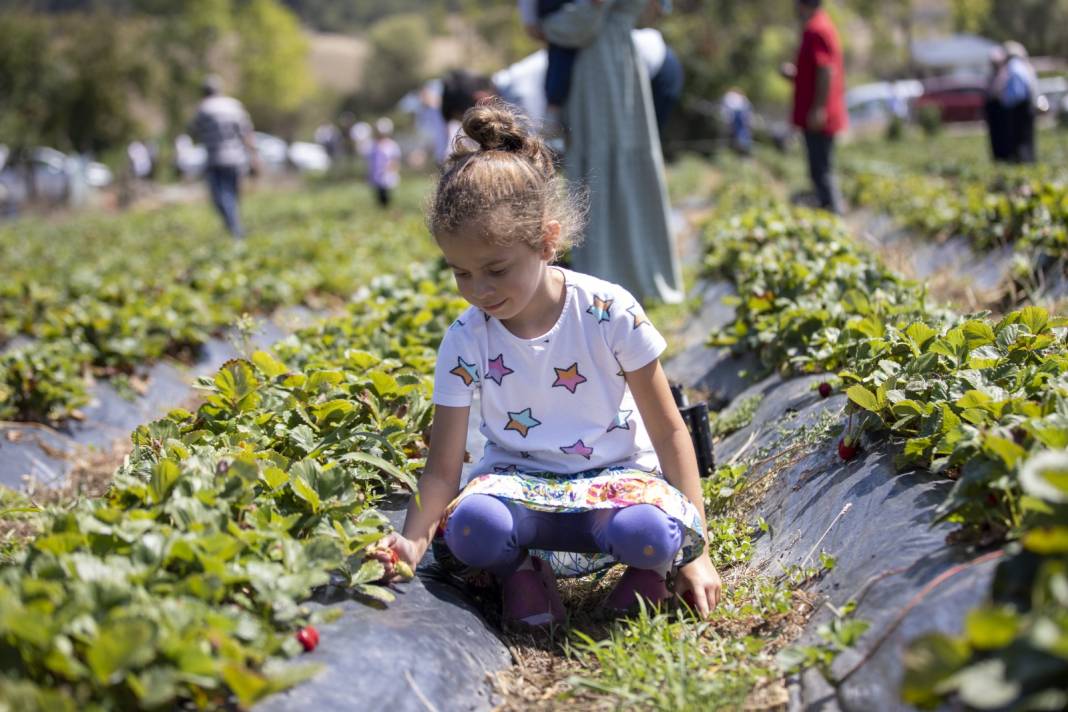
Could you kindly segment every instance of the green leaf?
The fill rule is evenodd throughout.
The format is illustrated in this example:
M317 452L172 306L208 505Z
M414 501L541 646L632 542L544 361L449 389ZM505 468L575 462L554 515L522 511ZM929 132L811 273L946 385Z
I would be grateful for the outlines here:
M367 453L357 451L345 454L341 459L343 461L350 461L359 462L370 465L386 473L392 477L408 486L410 490L414 492L418 489L418 483L412 475L401 470L391 463L380 457Z
M264 469L260 474L260 479L267 485L269 489L273 490L289 481L289 475L281 469L275 466L271 466Z
M970 320L961 325L968 349L973 349L993 343L995 339L995 335L991 326L986 321Z
M242 665L235 663L229 663L223 666L221 673L224 680L237 697L243 707L247 707L265 695L270 692L270 683L266 678L254 671Z
M964 624L964 632L969 643L975 648L981 650L992 650L1005 647L1015 639L1018 628L1018 619L1016 613L1006 608L994 607L981 607L967 612Z
M128 669L144 666L154 658L156 653L155 643L156 631L154 625L146 620L134 620L126 619L108 622L100 627L98 637L90 646L86 654L86 662L100 684L112 684Z
M360 584L370 583L382 580L385 575L385 568L383 564L376 559L368 559L350 579L350 586L356 586Z
M850 401L866 410L877 413L881 410L880 404L875 394L863 386L858 384L852 386L847 389L846 393Z
M255 375L252 365L243 360L232 360L223 365L215 377L213 382L217 390L233 408L240 412L252 410L259 404L259 396L257 392L259 382Z
M321 500L317 491L308 483L303 475L290 478L290 486L295 495L302 500L308 503L311 508L313 513L317 514L321 507Z
M1022 539L1023 547L1042 556L1052 556L1068 554L1068 527L1064 526L1049 527L1034 529L1025 533Z
M1021 447L1011 440L999 436L987 434L982 441L984 451L998 458L1004 463L1006 467L1011 468L1026 455L1026 451Z
M938 332L929 326L921 322L914 322L905 329L905 334L914 344L918 349L922 350L929 341L937 336Z
M1045 308L1038 306L1027 306L1017 312L1019 322L1027 326L1032 334L1037 335L1043 332L1047 326L1049 321L1049 313Z
M970 651L967 645L962 641L940 633L929 633L912 640L908 645L903 656L905 671L901 692L903 701L908 704L923 708L933 708L942 702L942 685L965 665L969 659Z
M153 496L155 502L160 503L164 501L167 497L175 483L181 478L181 470L179 464L173 460L169 459L163 459L153 469L150 486Z
M395 599L395 595L386 587L368 584L359 584L353 587L356 593L383 604L387 604L392 603Z
M377 395L381 398L386 399L397 396L401 393L401 387L393 376L381 370L374 370L369 373L369 377Z
M260 371L268 377L272 379L290 372L285 364L277 360L270 354L266 352L257 350L252 356L252 361Z

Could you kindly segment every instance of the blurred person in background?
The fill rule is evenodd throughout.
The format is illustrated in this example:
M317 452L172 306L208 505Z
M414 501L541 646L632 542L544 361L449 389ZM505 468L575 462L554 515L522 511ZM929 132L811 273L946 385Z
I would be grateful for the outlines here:
M1001 96L1001 87L1005 79L1005 68L1007 57L1004 47L997 45L991 49L989 56L990 72L984 107L984 116L987 127L992 158L996 162L1009 160L1011 149L1007 126L1007 113L1002 103Z
M375 191L379 204L383 209L389 206L393 189L398 185L401 154L400 146L392 139L393 129L393 122L387 118L381 118L376 121L374 128L374 140L369 149L368 158L368 178Z
M1003 68L995 80L995 86L1002 108L1005 124L1007 160L1016 163L1032 163L1036 161L1035 138L1035 127L1037 94L1037 76L1024 45L1010 40L1004 44L1005 61Z
M792 123L804 133L810 175L820 207L837 214L843 212L843 202L833 172L833 153L835 136L847 127L844 93L845 82L843 57L839 37L829 15L821 6L821 0L797 0L796 5L797 13L802 25L802 33L796 63L783 65L782 74L794 83Z
M237 99L222 94L220 78L213 75L206 78L202 85L202 99L190 127L191 135L206 147L207 157L205 175L214 206L222 217L228 231L236 238L244 238L244 231L239 215L240 177L247 168L254 177L259 171L259 160L253 137L253 126L247 111Z
M587 187L589 199L588 224L584 243L570 252L573 268L621 285L641 300L655 300L674 304L683 300L683 285L676 238L671 226L667 186L648 73L631 33L649 0L617 0L613 2L569 3L542 19L539 26L549 42L578 50L572 71L570 92L563 113L569 134L564 163L569 182Z
M729 141L732 150L741 155L750 155L752 148L752 132L751 128L752 112L752 105L742 90L734 86L726 92L721 102L721 119L728 129Z

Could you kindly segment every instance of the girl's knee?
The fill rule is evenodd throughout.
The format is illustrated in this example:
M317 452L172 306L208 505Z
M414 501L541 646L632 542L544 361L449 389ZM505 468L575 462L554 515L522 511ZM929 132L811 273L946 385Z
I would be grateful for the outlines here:
M682 531L678 522L653 504L637 504L616 511L605 532L611 553L622 563L638 568L659 570L669 567L682 544Z
M445 530L445 542L455 556L469 566L489 567L506 558L515 545L514 518L508 506L498 498L482 494L474 494L463 499L450 516Z

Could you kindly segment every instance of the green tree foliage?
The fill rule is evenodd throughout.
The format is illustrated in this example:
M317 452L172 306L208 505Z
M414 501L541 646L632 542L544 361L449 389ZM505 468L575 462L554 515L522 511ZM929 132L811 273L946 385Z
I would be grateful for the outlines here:
M0 15L0 37L5 38L0 44L0 140L17 149L33 145L41 140L44 127L47 123L50 111L50 97L55 93L58 80L55 64L49 61L49 42L47 21L42 18L24 14L4 13Z
M375 24L368 34L370 49L368 61L363 70L363 86L356 101L362 111L387 111L406 93L427 77L425 67L430 36L428 21L421 15L412 13L391 16Z
M792 58L797 30L793 4L790 0L766 0L759 2L743 0L679 0L673 13L664 17L659 24L667 42L678 54L686 70L687 94L708 99L719 98L730 86L740 86L755 104L784 103L789 95L790 85L776 75L780 62Z
M251 0L238 11L234 20L239 41L236 60L240 69L240 96L251 114L256 125L272 131L290 134L296 114L313 93L314 85L308 69L308 43L301 31L297 16L273 0Z
M991 9L983 26L984 32L995 39L1019 41L1025 45L1031 54L1068 57L1068 0L990 0Z
M230 30L233 11L231 0L186 0L180 4L162 0L137 0L139 10L153 16L155 21L146 33L149 44L154 48L155 68L154 90L165 117L167 133L173 135L183 131L198 94L198 88L205 75L211 72L215 49Z
M70 150L101 152L130 138L138 129L131 107L131 99L145 94L149 82L150 70L144 58L135 48L130 33L115 33L117 18L109 13L97 13L53 19L21 13L0 14L0 87L0 138L17 149L44 143Z

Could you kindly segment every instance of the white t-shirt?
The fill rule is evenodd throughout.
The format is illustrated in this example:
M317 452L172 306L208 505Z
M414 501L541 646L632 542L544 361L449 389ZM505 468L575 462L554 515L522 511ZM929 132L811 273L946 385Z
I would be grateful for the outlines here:
M472 470L472 475L520 470L568 474L612 466L627 466L649 471L659 468L657 457L622 373L646 367L666 349L666 341L646 318L638 301L622 287L591 276L560 269L565 278L565 303L556 324L546 333L532 340L514 336L500 321L471 306L447 331L439 350L435 374L434 404L456 407L470 406L475 391L479 390L482 420L480 431L487 440L484 457Z

